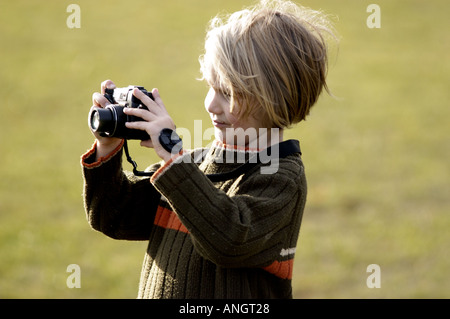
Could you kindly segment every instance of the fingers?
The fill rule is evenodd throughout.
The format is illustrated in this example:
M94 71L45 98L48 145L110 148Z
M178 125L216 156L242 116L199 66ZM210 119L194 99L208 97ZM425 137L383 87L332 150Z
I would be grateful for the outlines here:
M133 91L133 95L143 102L147 107L149 111L155 114L159 115L163 114L167 114L167 111L161 98L158 89L154 89L152 90L153 100L141 91L140 90L135 88Z
M103 81L101 84L101 94L104 95L105 93L106 88L111 89L115 89L116 87L116 86L113 81L108 79L108 80Z
M155 119L155 116L147 110L146 109L138 108L131 108L127 107L123 109L123 112L127 115L139 117L145 121L149 122Z
M126 122L125 124L127 128L132 129L144 130L151 136L158 133L164 128L176 129L172 119L167 115L160 115L152 113L148 110L144 109L132 108L124 108L124 113L129 116L134 116L138 117L142 119L142 121L134 121Z
M111 104L103 95L97 92L96 92L92 95L93 105L96 106L101 107L103 108L110 104Z
M126 122L125 125L128 129L133 129L137 130L146 131L151 137L151 133L152 129L153 124L150 123L145 121L134 121L132 122Z
M149 110L152 108L155 103L154 101L140 90L136 88L134 88L133 91L133 95L137 98L147 106Z
M159 91L158 89L154 88L152 91L152 93L154 100L157 104L163 106L164 108L164 104L160 96Z
M155 102L159 107L160 105L160 110L167 114L168 113L163 102L159 93L159 90L156 88L155 87L152 91L152 94Z
M113 81L109 80L106 80L101 83L101 93L95 92L92 96L93 104L94 106L103 107L103 108L108 105L111 104L104 96L106 89L106 88L111 89L117 88L116 87Z

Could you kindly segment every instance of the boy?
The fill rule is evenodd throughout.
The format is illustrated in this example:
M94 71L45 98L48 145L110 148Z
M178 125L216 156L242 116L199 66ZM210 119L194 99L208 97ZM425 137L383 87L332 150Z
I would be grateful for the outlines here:
M205 108L210 115L215 129L215 141L198 164L198 151L180 150L173 151L160 138L164 131L174 132L175 126L165 107L157 89L152 90L154 101L135 88L134 93L149 109L125 109L126 114L140 117L143 121L126 123L128 128L146 131L152 139L140 142L142 146L153 148L162 161L148 168L153 174L151 178L138 178L122 171L121 163L123 140L95 134L96 140L91 150L82 156L83 175L85 180L85 206L90 226L113 238L133 240L148 240L149 244L142 268L138 298L292 298L291 281L295 251L306 198L307 187L303 164L295 142L283 140L283 129L304 120L326 84L327 49L322 35L327 29L317 12L301 8L290 2L278 1L264 1L253 8L234 13L224 22L217 18L213 20L205 42L205 53L200 59L202 73L210 88L205 101ZM247 161L259 151L254 145L283 150L288 145L295 150L277 158L277 171L270 174L262 174L263 163L259 162L242 170L242 162L229 161L242 154ZM105 107L109 102L102 96L107 88L115 88L114 82L108 80L101 84L101 94L94 93L94 105ZM209 176L223 176L235 171L233 178L215 179ZM245 134L249 129L255 134Z

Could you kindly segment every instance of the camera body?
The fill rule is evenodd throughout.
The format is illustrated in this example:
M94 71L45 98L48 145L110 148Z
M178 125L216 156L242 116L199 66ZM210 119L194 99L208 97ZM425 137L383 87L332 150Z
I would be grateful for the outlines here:
M148 109L138 98L136 98L132 93L134 88L137 88L153 100L153 95L143 87L131 85L127 87L111 89L106 89L104 95L111 104L104 108L93 106L90 111L88 121L90 129L94 132L98 132L102 137L114 137L127 139L146 140L150 139L150 137L145 131L132 129L128 129L125 125L126 122L142 121L142 119L138 117L126 115L123 111L124 107Z

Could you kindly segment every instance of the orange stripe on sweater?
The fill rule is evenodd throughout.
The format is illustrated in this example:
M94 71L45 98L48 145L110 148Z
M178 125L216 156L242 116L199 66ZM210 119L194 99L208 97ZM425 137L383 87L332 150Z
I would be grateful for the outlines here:
M176 214L171 210L165 207L159 206L158 207L154 221L154 224L160 227L167 229L171 229L186 233L190 233L187 229L182 223Z
M275 261L270 265L266 267L262 268L272 274L273 274L278 277L284 279L292 279L293 265L293 259L288 259L290 260L282 261Z
M174 160L181 156L183 156L184 152L182 149L178 154L173 154L171 158L166 162L165 162L163 166L162 166L155 172L154 173L150 179L150 182L153 183L169 168L174 164Z
M120 151L124 143L123 139L120 143L112 152L105 156L100 158L95 162L91 163L87 163L85 162L87 158L94 154L97 150L97 141L95 141L90 150L89 150L84 154L82 155L81 160L82 165L87 168L95 168L99 166L103 163L107 161L117 153Z

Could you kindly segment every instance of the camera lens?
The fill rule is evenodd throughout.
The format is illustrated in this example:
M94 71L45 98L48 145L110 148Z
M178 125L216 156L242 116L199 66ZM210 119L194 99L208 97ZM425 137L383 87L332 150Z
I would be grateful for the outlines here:
M99 113L96 111L95 110L92 114L90 121L90 127L95 131L97 131L100 123Z
M109 105L104 108L93 106L90 111L88 119L88 123L90 128L93 132L98 133L102 136L107 137L113 137L129 139L134 139L147 140L151 137L144 131L130 129L126 128L125 123L142 120L140 118L128 117L123 111L124 107L117 105Z
M110 106L105 107L107 108L92 107L89 115L89 126L93 132L103 133L109 136L113 135L116 129L117 125L117 116L115 116L115 110Z

